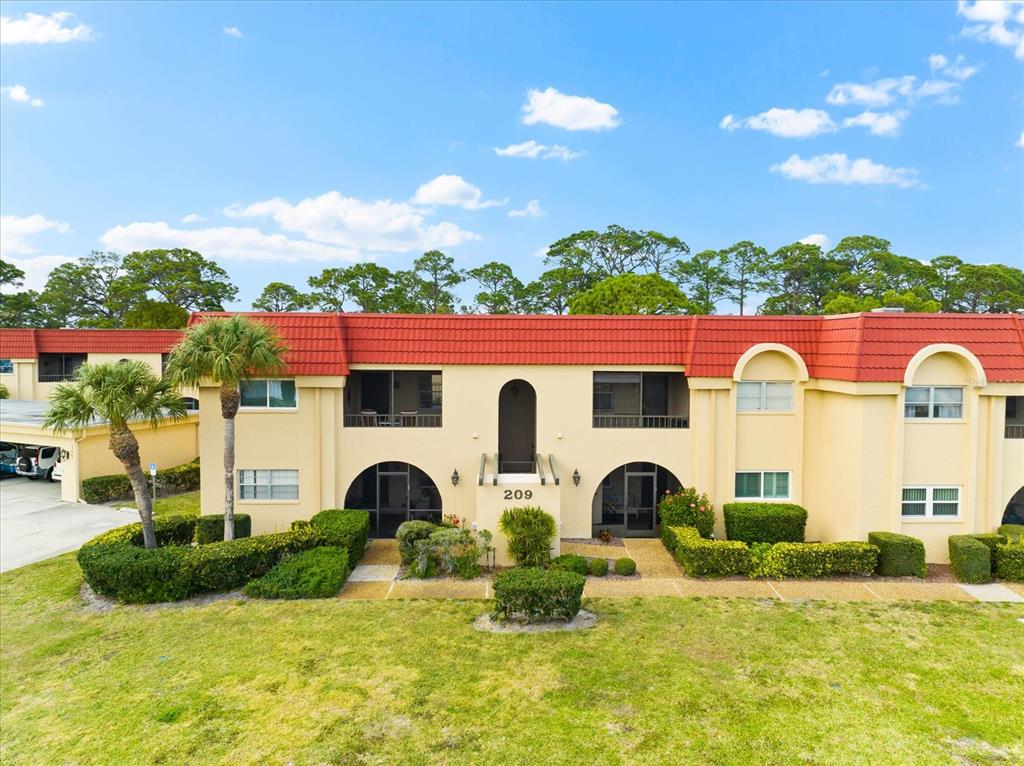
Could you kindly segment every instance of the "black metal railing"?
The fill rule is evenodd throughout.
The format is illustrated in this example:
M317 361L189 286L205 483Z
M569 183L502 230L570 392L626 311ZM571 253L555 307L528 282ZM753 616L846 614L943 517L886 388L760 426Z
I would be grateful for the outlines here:
M75 376L75 372L67 372L69 373L49 374L40 374L38 377L40 382L48 383L49 382L64 382L73 380Z
M1005 438L1010 439L1024 439L1024 424L1006 424L1005 429Z
M611 414L594 414L593 419L593 427L598 428L688 428L688 418L683 416L663 415L633 415Z
M348 414L344 415L344 426L349 427L404 427L437 428L442 426L442 416L438 413L420 413L406 413L390 414L370 413Z

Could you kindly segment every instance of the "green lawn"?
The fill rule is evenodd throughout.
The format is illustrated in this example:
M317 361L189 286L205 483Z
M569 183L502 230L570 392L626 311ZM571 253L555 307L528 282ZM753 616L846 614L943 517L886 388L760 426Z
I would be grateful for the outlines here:
M200 490L157 498L153 511L155 516L185 515L198 516L200 512ZM118 503L116 507L136 508L135 504L132 502Z
M85 611L77 598L81 577L71 554L0 576L0 760L5 764L207 764L693 764L1007 764L1024 762L1024 625L1021 605L836 603L785 604L744 600L596 600L588 605L601 616L598 628L581 634L507 635L477 634L469 623L486 608L482 602L220 602L192 608L117 608L104 615Z

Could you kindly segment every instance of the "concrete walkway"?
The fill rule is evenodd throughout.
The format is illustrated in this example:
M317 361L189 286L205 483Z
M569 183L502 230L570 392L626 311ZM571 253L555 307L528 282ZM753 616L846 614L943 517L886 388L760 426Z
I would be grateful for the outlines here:
M23 477L0 480L0 571L6 571L74 550L93 537L115 527L138 521L138 513L133 509L114 509L110 507L60 501L60 485L43 480L32 481Z
M675 561L658 539L627 539L621 547L563 542L561 552L613 560L627 555L637 562L639 577L587 577L583 597L612 598L671 596L682 597L737 597L797 602L811 599L842 601L984 601L1024 603L1024 583L997 583L979 586L906 580L790 580L696 579L683 576ZM486 599L493 596L489 576L467 581L452 579L396 579L400 562L394 540L373 540L342 591L340 598L370 600L414 598L427 599Z

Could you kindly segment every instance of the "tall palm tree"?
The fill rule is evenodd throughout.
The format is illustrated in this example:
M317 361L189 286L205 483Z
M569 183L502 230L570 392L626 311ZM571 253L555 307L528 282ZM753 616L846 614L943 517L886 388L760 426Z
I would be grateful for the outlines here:
M237 315L229 317L212 318L189 328L181 341L172 351L166 372L175 385L194 387L207 378L218 384L222 415L224 422L225 541L234 538L234 497L235 419L240 403L239 383L254 376L279 374L285 370L284 355L286 347L271 326Z
M138 440L128 424L135 421L144 421L155 427L165 419L178 420L186 415L184 402L170 381L156 376L146 363L135 360L125 360L117 363L85 364L79 367L72 382L59 385L50 396L50 406L45 419L45 426L60 434L82 429L95 422L106 421L110 428L109 448L123 465L132 487L142 524L145 548L153 548L157 545L152 516L152 501L141 465Z

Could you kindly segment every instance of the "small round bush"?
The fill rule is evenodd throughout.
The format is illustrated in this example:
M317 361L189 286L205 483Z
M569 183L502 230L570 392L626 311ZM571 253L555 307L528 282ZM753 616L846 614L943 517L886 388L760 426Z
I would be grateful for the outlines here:
M614 573L621 576L630 576L636 574L636 562L632 559L627 557L623 557L616 560L614 564Z
M608 571L608 563L607 559L599 558L595 558L590 561L588 566L589 574L598 577L603 577L607 575Z
M585 576L588 571L588 566L586 558L582 556L574 554L563 554L551 560L549 568L558 570L575 572Z
M556 533L556 523L553 517L538 507L523 507L505 508L499 520L499 529L507 538L509 555L521 566L534 567L546 565L550 559L550 547Z
M674 492L667 493L659 500L658 511L663 539L667 545L672 545L671 535L666 535L665 530L671 527L687 526L694 527L703 538L711 538L714 526L714 513L707 493L700 493L694 488L683 487Z

